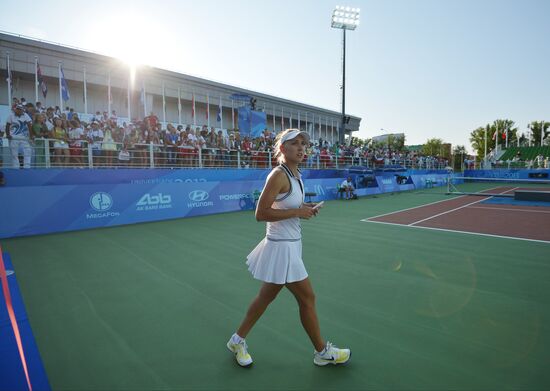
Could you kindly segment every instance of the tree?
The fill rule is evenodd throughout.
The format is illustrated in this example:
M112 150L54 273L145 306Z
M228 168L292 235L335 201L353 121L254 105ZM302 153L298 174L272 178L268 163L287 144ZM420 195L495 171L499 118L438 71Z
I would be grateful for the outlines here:
M464 162L464 158L466 154L466 150L464 146L460 145L458 145L453 148L453 168L456 169L461 169L462 167L462 163Z
M368 139L363 139L353 136L352 136L350 145L362 147L369 144L371 141L371 139L367 138Z
M548 144L548 140L546 140L549 135L550 122L540 121L533 121L527 126L531 130L532 136L532 142L534 146L541 145L541 131L544 131L544 138L542 142L544 146L544 144Z
M434 139L428 139L426 143L423 145L422 150L423 155L428 156L439 156L441 153L443 141L442 140L437 138L432 138Z
M485 145L485 141L486 127L479 127L470 133L470 141L471 145L479 160L482 160L484 157ZM487 138L490 139L490 137Z
M518 129L515 125L514 121L507 119L503 120L499 119L494 121L492 124L488 124L483 127L479 127L470 133L470 139L471 145L479 160L483 160L485 155L485 138L487 141L487 153L490 153L496 146L496 137L499 137L498 142L500 146L506 145L506 138L508 138L508 146L517 145ZM498 131L498 134L494 134Z
M395 151L401 151L404 149L405 141L405 136L403 133L403 137L393 137L391 143L389 140L388 143L390 145L390 149L394 150Z

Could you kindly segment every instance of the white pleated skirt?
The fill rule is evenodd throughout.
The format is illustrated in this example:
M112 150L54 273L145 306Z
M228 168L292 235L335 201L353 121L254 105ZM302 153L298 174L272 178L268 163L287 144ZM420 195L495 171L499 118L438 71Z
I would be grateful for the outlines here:
M303 280L308 277L302 258L302 244L301 240L295 241L272 241L264 238L247 257L248 270L250 271L254 278L265 282L277 284L284 284Z

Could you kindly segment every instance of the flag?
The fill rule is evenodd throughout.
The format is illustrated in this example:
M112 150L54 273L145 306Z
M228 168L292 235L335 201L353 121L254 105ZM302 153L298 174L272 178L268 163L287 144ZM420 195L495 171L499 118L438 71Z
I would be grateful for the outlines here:
M37 76L38 82L44 98L46 98L48 90L47 87L45 80L44 81L43 76L39 64L37 64Z
M221 95L219 98L219 105L217 115L217 122L221 122L222 116L222 108Z
M498 131L495 131L492 137L492 140L496 140Z
M70 95L68 87L68 85L64 76L63 68L61 66L60 68L61 90L63 101L67 101L70 99Z

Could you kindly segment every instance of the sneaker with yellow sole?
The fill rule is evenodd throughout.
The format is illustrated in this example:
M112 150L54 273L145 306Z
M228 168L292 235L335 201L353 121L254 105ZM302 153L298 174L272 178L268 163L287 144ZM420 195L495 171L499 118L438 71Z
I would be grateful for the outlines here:
M351 354L350 349L340 349L335 346L330 342L327 342L325 349L321 352L314 351L314 364L320 366L324 366L328 364L338 365L339 364L344 364L349 361Z
M252 365L253 361L250 355L247 351L247 345L244 339L238 343L234 343L232 338L227 343L227 347L231 352L235 354L236 361L240 366L245 367Z

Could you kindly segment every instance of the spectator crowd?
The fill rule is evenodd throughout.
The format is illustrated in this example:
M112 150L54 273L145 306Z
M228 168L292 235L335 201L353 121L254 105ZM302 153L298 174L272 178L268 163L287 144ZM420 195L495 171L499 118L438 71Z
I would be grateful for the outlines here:
M225 167L264 168L276 164L271 153L275 134L266 128L259 137L241 136L239 129L229 130L204 126L162 124L154 113L139 121L125 122L119 119L116 112L98 111L84 121L74 109L67 107L63 110L59 107L43 107L39 101L35 104L14 97L12 104L12 112L8 118L2 137L8 138L14 167L19 167L19 161L22 154L24 167L83 167L87 166L176 167ZM408 168L445 168L448 164L447 160L439 157L423 156L417 152L392 150L386 147L376 148L365 145L346 145L320 138L312 141L306 151L305 167L310 168L334 168L349 165L361 165L374 168L392 165L404 166Z

